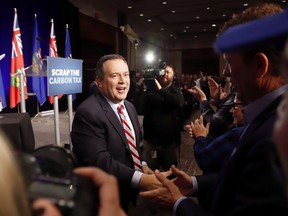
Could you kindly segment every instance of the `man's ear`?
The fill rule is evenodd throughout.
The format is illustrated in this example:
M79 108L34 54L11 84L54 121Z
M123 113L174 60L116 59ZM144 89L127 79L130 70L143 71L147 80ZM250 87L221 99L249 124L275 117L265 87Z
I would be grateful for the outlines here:
M257 77L260 78L262 77L268 72L269 68L269 61L266 55L265 54L260 52L260 53L257 54L255 58L256 59L257 69Z
M103 86L102 85L99 78L96 78L95 81L96 85L99 87Z

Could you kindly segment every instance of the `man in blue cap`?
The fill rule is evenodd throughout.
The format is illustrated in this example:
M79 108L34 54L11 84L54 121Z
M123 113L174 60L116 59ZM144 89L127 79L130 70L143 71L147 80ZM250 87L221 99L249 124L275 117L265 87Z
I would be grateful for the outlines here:
M154 172L163 185L163 188L141 193L142 196L156 199L167 204L173 205L176 215L213 215L217 216L256 215L287 215L287 198L285 192L285 179L282 173L282 167L277 154L274 143L271 139L276 115L276 110L284 93L288 90L284 79L280 72L281 52L272 44L260 44L255 47L246 43L238 43L236 47L234 42L244 40L255 31L249 31L238 33L236 29L241 29L241 24L226 32L234 31L235 38L225 32L219 37L215 44L215 48L219 53L223 53L227 63L225 69L231 78L242 101L249 105L244 109L245 117L245 129L241 136L240 141L220 173L211 175L192 177L172 166L172 171L176 178L170 181L157 171ZM242 13L235 16L226 24L226 30L232 26L281 12L278 6L270 4L263 4L246 10ZM187 197L196 194L206 198L205 202L200 206ZM218 46L221 40L222 45Z

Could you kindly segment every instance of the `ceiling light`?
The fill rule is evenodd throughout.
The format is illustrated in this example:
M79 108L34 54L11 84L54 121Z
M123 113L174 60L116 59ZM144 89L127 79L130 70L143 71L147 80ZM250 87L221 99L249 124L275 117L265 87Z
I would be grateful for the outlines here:
M207 31L207 29L203 29L203 31Z
M163 29L165 28L161 28L161 31L165 30Z
M282 0L282 3L286 3L286 0Z
M189 29L189 26L186 26L186 29Z
M145 15L143 14L139 14L139 16L143 17Z
M223 17L226 17L226 14L222 14Z
M212 27L216 27L216 24L212 24Z
M162 4L165 5L168 3L165 1L163 1Z
M173 10L172 9L171 13L175 13L177 11Z
M186 28L184 31L183 29L183 32L187 32Z
M210 7L207 7L206 10L210 10Z
M128 9L131 9L132 7L133 6L128 6Z
M198 38L197 34L196 36L195 34L194 38Z
M173 34L170 34L171 37L173 37Z
M197 16L196 19L199 19L201 17Z
M150 63L152 63L154 61L155 57L154 53L150 51L150 52L147 53L145 57L147 62Z
M146 21L150 22L153 20L149 19Z
M248 6L248 3L244 3L243 6L246 7Z

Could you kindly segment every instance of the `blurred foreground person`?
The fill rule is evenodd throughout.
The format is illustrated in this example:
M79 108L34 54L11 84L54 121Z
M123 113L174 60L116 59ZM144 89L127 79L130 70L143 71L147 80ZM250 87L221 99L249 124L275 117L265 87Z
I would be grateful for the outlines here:
M5 216L9 215L14 216L30 216L30 211L28 203L28 198L26 189L25 184L23 179L14 154L12 152L5 139L5 135L0 131L0 150L1 154L0 163L0 189L1 193L0 202L0 216Z
M17 160L14 153L5 139L5 135L0 132L0 150L1 154L0 165L0 189L1 193L0 204L0 216L31 216L31 209L36 212L44 212L40 215L49 216L61 216L61 214L57 208L47 199L41 198L35 200L32 205L32 209L29 205L28 191L27 190L22 173L17 163ZM81 168L75 169L75 173L84 177L90 178L99 190L99 207L98 216L104 216L109 215L122 216L126 216L120 205L117 181L116 178L97 168L86 167L88 168Z

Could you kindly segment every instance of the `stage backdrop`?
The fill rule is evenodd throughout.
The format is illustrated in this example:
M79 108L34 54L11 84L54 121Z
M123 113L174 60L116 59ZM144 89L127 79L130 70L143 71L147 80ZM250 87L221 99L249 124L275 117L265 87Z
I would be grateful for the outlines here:
M53 18L59 57L64 57L66 23L68 24L70 33L72 54L73 58L79 58L78 52L79 48L77 46L79 27L79 10L67 0L10 0L5 2L5 4L1 4L0 11L0 54L6 53L6 57L0 62L0 66L2 70L2 75L7 105L3 112L18 112L17 107L13 109L9 108L10 67L11 61L12 36L14 13L14 8L17 9L18 18L22 42L25 67L31 65L32 61L32 52L33 40L32 42L33 30L34 14L37 14L39 34L41 39L42 58L43 58L49 55L49 43L51 26L50 22ZM26 100L26 110L32 115L36 113L37 104L37 100L35 96L33 96ZM48 100L40 107L40 111L42 110L53 109L53 104L52 106ZM32 92L31 78L28 78L28 92ZM67 107L65 104L67 100L63 100L63 107Z

